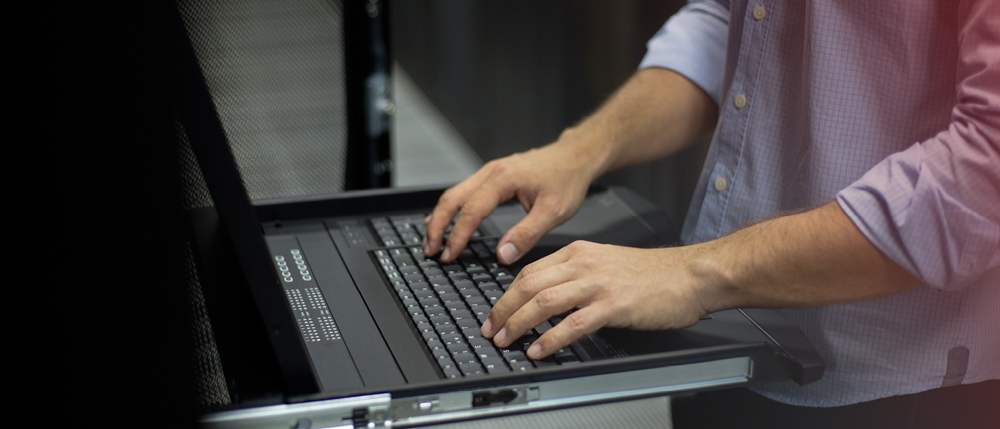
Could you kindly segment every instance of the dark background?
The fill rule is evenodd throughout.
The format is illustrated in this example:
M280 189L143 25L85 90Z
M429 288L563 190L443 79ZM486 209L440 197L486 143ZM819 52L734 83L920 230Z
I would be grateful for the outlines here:
M481 1L407 0L392 2L391 29L395 60L401 65L484 161L522 151L554 141L563 129L574 124L593 111L634 73L645 52L645 43L685 1L630 0L547 1ZM626 185L663 207L680 227L704 159L705 144L662 161L615 172L600 180L604 183Z

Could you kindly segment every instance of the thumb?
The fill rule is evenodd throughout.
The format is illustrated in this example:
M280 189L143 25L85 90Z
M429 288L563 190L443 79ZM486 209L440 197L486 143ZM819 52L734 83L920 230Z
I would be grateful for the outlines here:
M554 214L552 210L544 210L543 205L537 204L528 213L525 218L512 227L507 232L498 243L497 254L500 261L505 264L512 264L518 260L534 247L541 237L555 227L562 223L565 219Z

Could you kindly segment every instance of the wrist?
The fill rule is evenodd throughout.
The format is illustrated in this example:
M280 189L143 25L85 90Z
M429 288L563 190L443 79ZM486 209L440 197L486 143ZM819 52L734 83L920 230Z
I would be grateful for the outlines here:
M598 178L611 169L614 162L614 146L610 137L605 135L599 128L591 126L585 123L577 126L565 129L557 140L548 147L566 153L565 159L575 163L575 167L585 175L588 183Z
M704 313L711 313L740 306L738 285L731 265L725 261L724 252L718 240L685 247L684 267L690 280L690 285Z

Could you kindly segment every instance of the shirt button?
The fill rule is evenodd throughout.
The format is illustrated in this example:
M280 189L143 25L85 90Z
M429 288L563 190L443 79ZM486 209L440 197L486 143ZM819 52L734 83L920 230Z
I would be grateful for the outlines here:
M767 12L764 6L756 6L753 10L753 17L758 21L759 21L765 18L767 14Z
M734 101L734 105L739 109L741 109L746 106L747 102L746 96L742 94L738 94L735 98Z
M727 187L727 182L725 178L723 177L718 177L714 182L714 189L720 192L724 191Z

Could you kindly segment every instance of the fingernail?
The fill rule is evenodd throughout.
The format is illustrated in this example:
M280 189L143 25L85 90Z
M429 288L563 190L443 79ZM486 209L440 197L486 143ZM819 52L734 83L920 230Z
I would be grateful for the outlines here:
M429 223L431 219L431 215L428 215L428 216L424 218L423 222L425 225L429 224Z
M449 247L445 247L445 248L441 255L441 259L442 261L450 259L451 251Z
M487 319L484 323L481 328L481 332L483 336L488 338L492 334L492 330L493 328L491 320Z
M530 346L527 352L528 356L532 358L533 359L537 359L541 357L542 349L542 347L536 342Z
M511 243L509 242L502 246L499 252L501 257L505 263L512 263L516 261L520 255L519 254L517 248Z
M506 332L506 328L502 328L496 335L494 338L494 343L498 345L504 344L504 342L506 339L507 334Z

